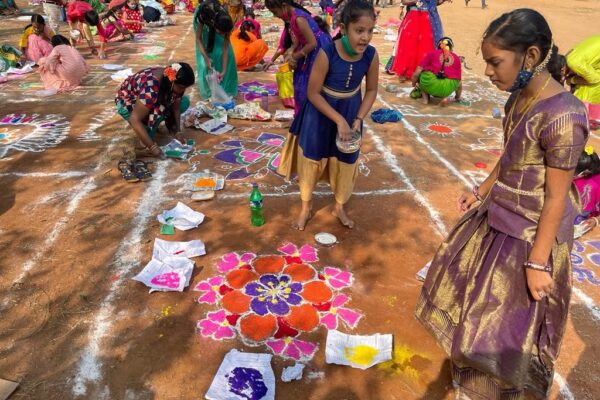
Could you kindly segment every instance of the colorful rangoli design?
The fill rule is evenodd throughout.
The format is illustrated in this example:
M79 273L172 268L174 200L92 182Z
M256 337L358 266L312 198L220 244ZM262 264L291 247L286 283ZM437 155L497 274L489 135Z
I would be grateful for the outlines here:
M600 240L587 240L585 241L575 241L571 255L572 269L573 277L579 282L587 282L595 286L600 286L600 278L596 277L596 272L594 271L600 267ZM591 263L592 268L589 268Z
M250 82L246 82L238 86L238 91L243 94L246 101L251 101L260 98L265 95L272 96L276 96L278 93L277 85L270 83L263 83L256 81L252 81Z
M68 136L70 129L70 125L66 118L60 115L51 115L41 116L37 114L9 114L4 116L0 117L0 127L1 131L0 144L0 158L5 157L7 153L11 150L30 152L41 152L51 147L55 147Z
M197 330L203 337L217 340L232 339L238 337L246 344L252 346L265 346L275 354L285 358L303 361L311 360L318 349L319 344L301 339L304 334L314 331L321 325L330 330L337 329L342 324L351 329L355 328L362 317L360 313L348 307L350 297L341 291L353 284L353 273L329 266L319 271L312 265L318 261L317 249L307 244L299 248L293 244L288 243L279 248L280 255L257 256L253 253L229 253L224 255L217 264L216 268L220 274L211 277L197 284L194 289L203 293L197 299L199 303L218 305L218 309L207 313L205 318L198 322Z
M429 134L436 135L443 137L453 136L457 135L457 131L453 128L447 125L439 123L427 123L422 126L422 131Z
M217 147L222 150L215 155L216 159L227 163L226 169L234 168L226 175L226 179L233 180L245 179L250 176L259 177L263 176L270 171L276 173L280 160L280 151L285 141L284 136L263 132L255 139L244 139L230 140L223 142Z

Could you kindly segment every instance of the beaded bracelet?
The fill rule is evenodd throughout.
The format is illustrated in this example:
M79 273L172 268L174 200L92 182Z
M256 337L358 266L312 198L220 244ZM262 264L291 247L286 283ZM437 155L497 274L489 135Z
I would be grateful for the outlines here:
M479 192L479 186L474 186L472 189L472 193L478 201L482 202L483 200Z
M526 268L534 270L552 273L552 267L548 265L544 265L536 263L531 261L527 261L522 265Z

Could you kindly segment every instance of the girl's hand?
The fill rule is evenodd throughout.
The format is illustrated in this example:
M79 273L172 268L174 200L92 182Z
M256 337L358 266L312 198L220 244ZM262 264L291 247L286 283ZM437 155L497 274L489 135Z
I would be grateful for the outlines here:
M161 149L159 149L161 148L157 146L155 147L154 147L150 150L152 155L161 159L165 159L166 158Z
M217 76L219 83L221 83L224 77L225 73L225 71L221 72L220 71L217 75Z
M295 69L297 66L297 60L291 56L290 56L286 58L286 61L289 65L291 69Z
M203 59L205 59L205 63L208 71L211 71L213 69L212 60L207 56Z
M474 194L470 192L466 192L468 193L464 193L458 198L457 203L457 208L459 212L465 212L469 210L476 201L478 201Z
M345 141L350 140L352 136L352 130L344 118L342 121L337 124L338 135Z
M175 139L179 141L181 144L185 145L187 143L186 139L181 132L179 132L174 134Z
M355 132L357 131L360 132L362 131L362 121L358 119L355 119L352 125L352 131Z
M271 60L267 61L264 65L263 70L266 71L275 63Z
M551 276L548 272L535 270L526 267L526 274L527 284L531 295L535 301L540 301L546 296L551 293L554 287L554 282Z

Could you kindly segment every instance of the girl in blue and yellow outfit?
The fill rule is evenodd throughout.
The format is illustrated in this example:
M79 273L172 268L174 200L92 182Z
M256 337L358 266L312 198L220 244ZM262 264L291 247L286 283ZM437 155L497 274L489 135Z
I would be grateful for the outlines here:
M378 69L379 59L375 48L369 45L375 24L375 12L372 4L364 0L351 0L343 11L341 26L342 38L324 46L316 57L308 83L307 99L302 106L290 129L290 134L282 152L282 159L279 172L289 178L294 170L298 171L302 209L293 226L302 231L307 221L311 218L312 194L315 185L319 179L328 177L335 196L335 207L333 213L345 227L352 228L355 223L347 216L344 206L350 198L357 175L357 162L359 150L350 154L339 151L336 145L336 133L344 140L348 140L354 131L362 131L362 122L372 106L377 94ZM363 98L361 91L361 83L366 76L366 91Z

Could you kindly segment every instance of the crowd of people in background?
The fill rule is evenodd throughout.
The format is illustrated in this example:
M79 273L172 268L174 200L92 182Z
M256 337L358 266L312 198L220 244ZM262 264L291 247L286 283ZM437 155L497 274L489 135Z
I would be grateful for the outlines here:
M433 259L417 306L416 317L438 340L452 360L452 377L460 398L520 398L526 391L542 399L548 395L565 327L570 296L569 256L576 224L580 232L597 226L600 213L600 160L592 147L585 145L590 131L600 121L600 36L591 36L561 57L549 24L538 11L520 8L496 18L483 34L481 50L486 66L485 74L498 89L511 93L504 109L504 152L486 180L458 198L457 208L466 214L452 230ZM318 180L328 179L334 195L333 213L347 229L355 226L346 208L357 178L359 150L343 151L339 144L361 138L364 122L378 94L379 54L371 44L378 14L372 3L366 0L321 0L319 12L313 12L293 0L264 0L263 6L281 21L282 35L271 57L264 59L270 48L262 38L261 25L253 11L255 4L234 0L184 0L184 8L193 13L196 66L181 62L143 69L121 83L115 99L117 112L127 121L141 144L155 157L164 156L156 140L159 125L164 121L169 133L183 141L179 116L190 106L185 91L197 83L201 99L211 99L215 81L228 96L237 97L239 71L268 70L279 58L293 73L294 118L281 154L279 173L289 179L297 175L300 189L300 211L291 226L303 231L312 216L312 194ZM174 5L171 0L112 0L108 5L99 0L44 0L45 18L35 13L24 29L17 49L0 48L0 56L9 63L30 62L38 66L43 85L63 92L78 86L90 68L76 47L84 39L93 55L105 59L110 41L127 40L162 20L167 22ZM425 104L462 101L462 60L455 52L455 41L445 34L437 8L450 0L401 0L404 13L392 56L385 71L413 84L411 96ZM143 180L124 164L118 166L127 181ZM69 31L60 36L60 10L64 9ZM5 12L15 8L12 0L2 0ZM144 179L149 173L145 165L138 166ZM580 197L584 211L578 210Z

